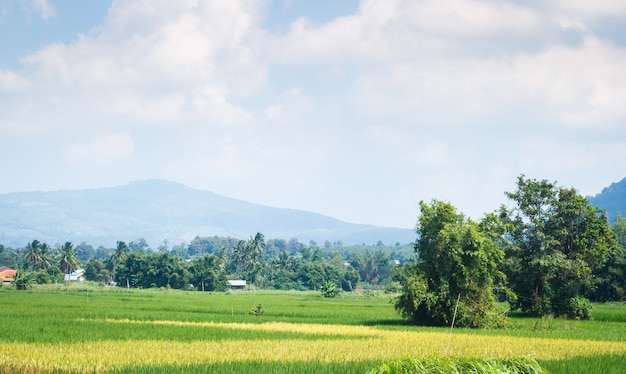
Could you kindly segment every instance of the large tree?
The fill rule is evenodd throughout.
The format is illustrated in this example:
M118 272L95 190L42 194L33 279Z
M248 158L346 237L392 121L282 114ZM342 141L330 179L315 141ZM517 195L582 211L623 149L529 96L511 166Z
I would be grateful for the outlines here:
M603 266L595 270L594 274L598 283L598 287L589 292L590 298L595 301L623 301L626 297L626 218L622 216L618 211L613 222L612 228L617 237L618 245L615 251L609 254L609 258Z
M517 191L505 193L514 204L513 208L500 208L500 216L508 225L506 236L510 239L505 267L511 286L517 297L512 306L530 314L538 316L552 314L563 315L575 318L590 318L590 304L581 296L585 290L594 286L593 270L603 265L616 246L615 236L604 213L600 210L591 206L587 200L578 194L576 190L558 187L556 183L543 180L526 179L522 174L517 180Z
M77 257L77 251L73 248L73 244L70 242L65 242L63 245L58 247L58 253L57 257L59 266L63 273L68 274L77 269L81 265Z
M30 269L36 270L41 268L41 257L39 249L41 243L37 240L33 240L32 242L27 244L25 248L25 253L24 258Z
M39 242L38 240L34 240L30 243L28 243L26 247L25 260L28 264L31 270L38 270L47 269L52 267L54 261L51 249L46 243Z
M457 326L478 327L500 326L504 319L496 310L496 301L493 290L497 281L503 275L497 270L505 252L493 240L490 232L484 232L482 226L465 217L450 204L434 200L430 205L420 201L420 215L416 230L418 237L415 247L418 257L416 263L410 267L410 272L404 281L401 295L394 306L413 323L423 325L451 325L454 319Z
M253 237L252 237L247 241L240 240L237 244L231 251L229 257L229 270L237 274L237 276L241 277L253 283L263 263L262 260L265 248L265 242L263 234L258 233Z
M190 269L191 277L190 276L191 283L201 291L221 291L225 290L227 282L225 273L222 268L222 260L213 254L207 254L203 256L195 259L191 263Z

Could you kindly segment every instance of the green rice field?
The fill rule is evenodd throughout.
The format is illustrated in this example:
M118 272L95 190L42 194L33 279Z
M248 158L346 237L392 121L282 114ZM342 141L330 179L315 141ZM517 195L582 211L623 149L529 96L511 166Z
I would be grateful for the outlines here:
M500 330L477 330L417 327L405 324L393 307L390 295L345 294L340 298L328 299L314 292L278 291L236 291L224 293L208 293L165 290L129 290L85 284L49 286L26 291L16 291L6 286L0 289L3 311L0 315L0 325L3 342L0 352L0 373L101 373L108 372L152 373L156 372L205 373L364 373L386 361L408 358L452 357L502 359L531 357L552 373L623 373L626 366L626 304L594 304L594 321L525 318L512 314L508 328ZM250 313L260 303L264 312L258 316Z

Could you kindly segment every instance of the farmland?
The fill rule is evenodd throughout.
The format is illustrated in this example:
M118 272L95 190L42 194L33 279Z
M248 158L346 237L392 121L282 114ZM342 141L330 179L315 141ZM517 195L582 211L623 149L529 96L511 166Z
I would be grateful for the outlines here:
M409 357L477 357L502 358L531 356L553 373L580 372L619 372L626 364L626 306L619 304L594 305L594 321L524 318L513 315L507 328L498 330L476 330L418 327L406 325L390 303L387 295L349 295L334 299L326 299L314 292L247 291L220 293L206 293L165 290L131 290L85 285L52 285L29 291L16 291L8 288L0 289L0 297L4 305L0 320L4 348L0 352L0 372L253 372L365 372L383 361ZM264 314L254 316L249 312L259 303Z

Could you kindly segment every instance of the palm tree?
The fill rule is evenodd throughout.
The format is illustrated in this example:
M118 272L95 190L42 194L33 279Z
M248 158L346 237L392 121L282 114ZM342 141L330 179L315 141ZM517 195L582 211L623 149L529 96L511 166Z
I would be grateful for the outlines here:
M45 243L41 243L39 247L39 252L41 259L41 269L47 269L53 266L54 262L54 259L53 254L49 245Z
M111 271L113 272L119 263L123 261L127 256L130 251L129 247L126 243L122 241L118 241L117 244L115 251L110 258L110 262L112 266Z
M58 261L60 269L66 274L70 274L74 270L76 270L79 266L79 262L77 257L77 253L73 246L71 242L65 242L65 244L58 247Z
M41 260L41 256L39 251L40 243L38 240L33 240L33 242L26 245L26 253L24 257L25 261L29 264L30 269L36 269L40 268Z

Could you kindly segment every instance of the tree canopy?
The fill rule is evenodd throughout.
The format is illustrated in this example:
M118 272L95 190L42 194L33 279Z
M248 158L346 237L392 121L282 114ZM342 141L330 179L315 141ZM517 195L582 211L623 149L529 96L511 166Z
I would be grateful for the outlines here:
M434 200L429 204L420 201L420 215L416 230L418 237L415 247L418 258L403 287L401 296L397 300L395 306L402 314L414 323L425 325L451 325L454 320L458 326L475 327L500 326L504 317L496 312L495 305L496 300L493 291L497 279L502 278L498 267L504 256L504 252L479 225L456 211L455 207L450 204Z
M526 179L523 175L518 178L516 191L505 194L515 205L511 208L500 207L500 216L506 223L506 237L511 241L507 249L507 259L503 267L509 279L510 285L518 297L510 304L529 314L539 316L552 314L568 316L574 318L590 318L590 303L583 297L584 291L595 287L593 271L602 266L617 247L616 236L610 227L605 213L597 208L592 207L586 199L578 194L576 190L559 187L553 181Z

